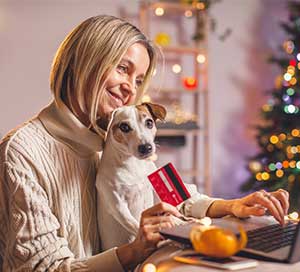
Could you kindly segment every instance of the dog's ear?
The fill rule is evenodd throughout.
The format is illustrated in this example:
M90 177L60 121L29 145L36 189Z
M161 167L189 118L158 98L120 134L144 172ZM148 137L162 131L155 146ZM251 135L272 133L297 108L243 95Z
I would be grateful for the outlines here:
M158 119L162 121L164 121L166 116L167 112L164 106L157 104L146 102L141 104L141 105L145 105L152 116L155 122Z

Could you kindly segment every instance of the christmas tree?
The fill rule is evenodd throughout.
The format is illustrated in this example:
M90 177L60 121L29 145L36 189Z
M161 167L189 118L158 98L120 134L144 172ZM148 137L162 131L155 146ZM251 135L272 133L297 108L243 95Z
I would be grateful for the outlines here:
M284 42L282 51L276 56L271 58L271 61L279 65L281 73L276 80L274 89L268 92L270 97L267 103L262 106L261 112L263 121L263 125L257 126L257 133L256 137L259 148L258 154L250 159L248 167L251 175L241 188L243 192L254 190L264 189L268 191L276 190L280 188L288 190L290 194L290 211L300 211L300 114L299 110L300 106L300 9L300 3L295 1L288 1L289 17L288 22L280 23L287 36L287 40Z

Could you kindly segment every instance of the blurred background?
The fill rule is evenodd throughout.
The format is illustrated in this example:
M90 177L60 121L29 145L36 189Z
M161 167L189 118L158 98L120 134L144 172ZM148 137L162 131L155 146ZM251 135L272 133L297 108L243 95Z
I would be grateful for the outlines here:
M52 99L49 87L49 73L53 57L57 48L68 32L86 18L99 14L109 14L125 18L140 27L161 47L165 57L165 67L158 67L155 83L145 98L161 102L168 107L169 118L160 131L160 149L158 167L171 160L183 174L188 182L195 182L201 191L220 197L228 198L244 194L240 188L253 174L249 169L249 159L259 153L259 146L257 142L255 125L260 124L262 120L260 113L262 106L266 104L271 95L265 91L273 89L281 67L268 63L268 58L277 51L283 50L282 45L287 37L286 32L280 26L280 22L288 20L287 0L242 0L198 1L168 1L163 3L158 1L110 0L0 0L0 135L4 136L8 131L38 113ZM194 170L189 172L185 169Z

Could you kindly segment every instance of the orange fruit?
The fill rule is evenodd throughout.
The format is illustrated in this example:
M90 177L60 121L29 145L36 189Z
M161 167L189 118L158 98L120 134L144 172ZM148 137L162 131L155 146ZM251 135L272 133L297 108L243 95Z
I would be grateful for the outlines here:
M190 233L190 239L194 248L194 250L202 254L213 257L221 258L225 258L233 255L243 248L244 248L247 242L247 236L245 232L242 227L239 227L240 235L239 241L236 236L232 231L212 226L202 228L204 227L200 225L193 228Z

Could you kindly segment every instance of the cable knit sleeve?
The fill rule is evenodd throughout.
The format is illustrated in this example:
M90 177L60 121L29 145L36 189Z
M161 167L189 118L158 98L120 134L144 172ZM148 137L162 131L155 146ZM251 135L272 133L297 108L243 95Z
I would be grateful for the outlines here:
M186 216L191 216L197 218L201 218L205 217L208 209L213 202L219 198L212 198L206 195L202 194L198 192L196 186L193 184L185 184L188 190L191 195L191 197L176 207Z
M2 271L87 271L123 271L118 259L115 249L90 257L81 260L75 259L73 254L69 249L67 240L59 234L60 224L50 208L49 199L45 191L39 183L37 179L37 174L33 166L29 167L29 165L21 155L16 153L14 158L10 158L5 162L1 161L0 190L0 252L2 256Z

